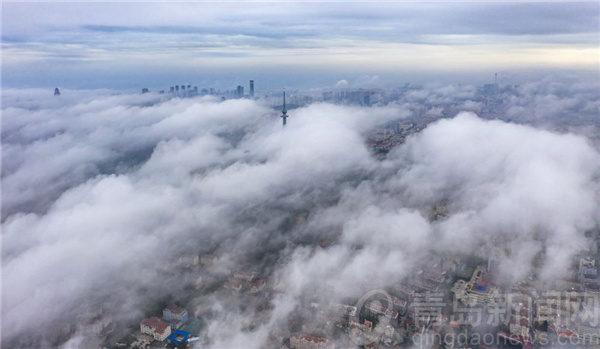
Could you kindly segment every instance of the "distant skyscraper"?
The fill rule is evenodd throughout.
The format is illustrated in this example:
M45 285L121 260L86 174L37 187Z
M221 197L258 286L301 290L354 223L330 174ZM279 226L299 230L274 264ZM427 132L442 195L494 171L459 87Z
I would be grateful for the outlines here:
M175 88L176 91L179 91L179 85L176 85Z
M283 91L283 106L282 113L281 117L283 118L283 126L287 125L286 124L286 120L288 116L287 113L285 98L285 88Z
M243 86L239 85L238 87L237 85L237 97L240 98L244 96L244 90Z
M249 83L249 87L250 85L249 95L250 97L254 97L254 80L250 80Z
M175 90L175 87L173 86L170 87L170 91L172 94Z
M54 94L55 96L60 95L60 92L58 87L56 87L54 91Z
M143 88L142 91L143 94L148 93L149 93L149 89L147 88Z

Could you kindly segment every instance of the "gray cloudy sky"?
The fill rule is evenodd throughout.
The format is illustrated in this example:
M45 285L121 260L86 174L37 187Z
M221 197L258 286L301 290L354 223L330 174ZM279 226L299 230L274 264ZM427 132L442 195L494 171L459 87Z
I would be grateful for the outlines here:
M27 2L4 1L2 5L2 33L3 85L11 87L47 87L56 85L75 88L79 87L137 88L141 85L160 88L179 83L230 88L254 78L258 88L277 88L282 85L295 86L334 85L339 79L352 79L363 74L377 74L406 81L456 79L481 82L497 71L524 70L562 70L598 72L599 6L597 2L576 3L536 2L525 3L441 2L423 3L401 2L364 3L354 2L226 2L155 2L103 3L61 2Z

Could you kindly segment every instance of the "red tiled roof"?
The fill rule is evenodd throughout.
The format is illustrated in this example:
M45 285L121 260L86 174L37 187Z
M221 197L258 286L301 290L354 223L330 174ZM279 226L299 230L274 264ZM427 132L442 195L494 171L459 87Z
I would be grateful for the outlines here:
M300 339L302 339L316 343L326 343L329 341L325 338L320 338L307 335L303 334L304 335L294 335L293 337Z
M251 279L255 277L257 273L252 271L248 272L249 271L243 271L239 270L234 273L234 277L241 278L251 278Z
M157 317L149 317L151 318L143 319L140 323L151 328L156 332L162 334L170 325L170 323L161 319Z
M170 304L164 309L167 310L168 310L174 313L181 314L185 312L185 309L180 307L175 304Z
M225 287L232 288L241 288L244 283L244 281L234 278L232 278L225 282Z
M408 303L405 300L401 299L398 298L392 295L386 295L388 296L380 295L382 296L378 297L380 300L387 301L389 296L389 298L395 306L396 305L400 306L404 306Z
M443 282L445 279L445 273L443 274L428 272L426 273L424 273L423 277L437 282Z
M577 334L572 332L560 331L558 333L559 336L566 337L576 338L577 336Z
M398 316L397 312L388 309L376 303L373 303L369 301L368 301L366 302L365 303L365 307L370 310L383 314L392 318L396 318Z

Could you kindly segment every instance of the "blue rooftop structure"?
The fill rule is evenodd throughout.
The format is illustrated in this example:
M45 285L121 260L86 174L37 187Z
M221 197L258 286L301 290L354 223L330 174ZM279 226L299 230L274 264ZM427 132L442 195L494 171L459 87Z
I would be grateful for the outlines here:
M183 342L187 342L190 339L191 335L189 332L182 331L180 330L176 330L175 332L170 335L167 339L170 343L171 342L178 344Z

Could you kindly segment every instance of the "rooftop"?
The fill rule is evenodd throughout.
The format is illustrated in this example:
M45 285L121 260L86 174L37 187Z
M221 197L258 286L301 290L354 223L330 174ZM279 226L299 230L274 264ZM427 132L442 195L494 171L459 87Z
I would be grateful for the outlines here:
M297 335L291 336L298 339L302 339L315 343L326 343L329 341L325 338L314 337L312 336L303 334L301 335Z
M170 323L161 319L157 317L149 317L151 318L142 319L141 324L147 326L151 328L156 332L159 333L163 333L169 326L170 328Z
M169 304L165 309L164 307L164 311L169 311L173 313L181 314L187 311L185 309L180 307L173 303L171 304Z

